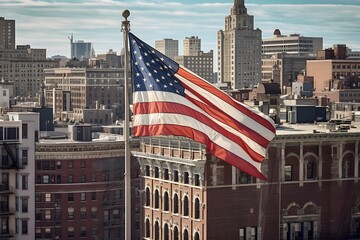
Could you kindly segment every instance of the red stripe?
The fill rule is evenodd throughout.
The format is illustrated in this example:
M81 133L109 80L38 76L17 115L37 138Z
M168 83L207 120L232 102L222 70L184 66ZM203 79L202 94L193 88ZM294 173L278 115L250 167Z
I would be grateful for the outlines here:
M205 144L207 147L207 151L211 153L215 156L249 174L255 177L263 180L267 180L265 176L258 171L254 166L243 159L217 145L210 140L207 135L194 129L187 127L175 125L164 125L144 125L133 127L134 136L138 137L145 136L171 135L187 137L193 139L198 142Z
M208 114L216 119L221 122L229 126L256 142L261 146L264 148L267 148L269 141L260 134L252 129L243 124L227 114L223 111L221 111L217 110L212 107L209 106L186 95L185 97L192 103L200 108Z
M199 112L194 110L191 108L178 103L160 102L146 102L142 103L138 103L134 104L133 108L134 114L139 114L162 113L174 113L192 117L196 121L198 121L206 125L215 131L221 134L231 140L235 144L239 145L254 161L261 162L264 160L264 156L256 152L250 147L239 137L230 132L219 125L205 115Z
M206 91L216 96L246 115L250 118L267 128L271 131L275 133L276 130L272 124L264 118L237 102L232 99L226 94L218 89L207 82L180 67L176 73L185 78ZM192 92L193 94L206 103L210 105L216 109L218 109L218 107L200 94L187 86L183 86L188 90Z

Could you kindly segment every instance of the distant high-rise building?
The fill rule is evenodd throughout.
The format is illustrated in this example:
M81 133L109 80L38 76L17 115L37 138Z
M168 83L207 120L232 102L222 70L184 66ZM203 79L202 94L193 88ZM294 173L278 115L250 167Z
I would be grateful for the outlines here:
M178 56L178 40L168 39L164 39L160 40L156 40L155 43L155 49L159 51L165 55L172 59L174 59L175 56Z
M92 43L88 42L84 42L83 40L74 41L73 36L73 34L70 38L69 36L71 48L71 58L77 58L78 60L82 60L89 59L95 56L95 53L93 48Z
M262 53L267 55L271 54L280 53L294 54L303 55L311 55L315 56L318 51L323 49L323 38L319 37L305 37L298 34L290 34L289 36L281 35L280 29L275 29L274 33L272 38L266 38L262 39Z
M186 37L183 41L183 55L186 56L190 56L197 55L200 50L201 52L201 39L196 36L192 36L190 37Z
M218 82L227 82L231 83L231 88L235 89L251 87L258 84L261 80L261 39L262 33L260 29L254 29L254 18L252 15L248 15L247 10L244 4L244 0L234 0L234 4L231 10L231 14L225 18L225 29L218 31Z
M15 20L7 20L2 17L0 17L0 49L15 49Z

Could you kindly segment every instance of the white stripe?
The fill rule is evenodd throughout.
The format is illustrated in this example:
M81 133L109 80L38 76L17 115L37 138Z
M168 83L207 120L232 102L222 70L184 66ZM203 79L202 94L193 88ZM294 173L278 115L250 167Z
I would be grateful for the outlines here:
M204 124L189 116L179 114L161 113L154 113L150 114L138 114L134 115L133 126L149 125L160 124L169 124L182 126L191 128L199 131L203 133L209 137L212 142L243 159L258 169L259 172L261 172L260 167L260 163L252 160L252 158L237 144L232 141L221 134L217 132L205 124Z
M226 102L211 93L207 91L183 77L178 74L174 75L195 91L200 94L211 102L216 103L217 106L227 114L237 120L237 121L255 131L269 141L273 140L274 133L260 123L257 122L249 117L248 116ZM259 116L259 113L253 109L250 108L244 104L241 104L245 107ZM269 121L267 117L261 116L262 117Z
M134 103L141 102L167 102L180 103L190 108L203 114L219 125L223 128L235 135L241 138L249 147L262 156L265 156L267 150L257 143L257 142L243 134L237 130L221 122L214 118L185 98L177 94L161 91L146 91L144 92L138 91L134 93Z

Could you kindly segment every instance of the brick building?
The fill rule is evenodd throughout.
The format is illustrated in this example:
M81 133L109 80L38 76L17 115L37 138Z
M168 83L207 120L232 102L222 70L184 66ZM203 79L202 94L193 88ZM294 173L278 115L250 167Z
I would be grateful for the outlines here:
M35 214L36 224L36 239L97 239L101 240L112 239L124 239L124 209L125 194L124 187L124 142L112 139L107 140L89 141L55 140L41 140L36 145L36 210ZM133 160L132 173L132 236L136 239L140 239L140 214L139 189L138 166L137 162ZM131 142L131 149L138 149L138 142Z
M140 146L141 152L134 154L138 157L144 182L143 201L144 214L142 222L143 226L143 238L148 239L248 239L352 239L360 237L360 223L359 142L360 132L352 129L347 132L331 132L320 126L310 125L291 125L277 130L277 135L268 148L268 157L262 165L262 170L268 178L267 182L259 181L222 161L207 155L204 146L184 139L166 138L143 138Z

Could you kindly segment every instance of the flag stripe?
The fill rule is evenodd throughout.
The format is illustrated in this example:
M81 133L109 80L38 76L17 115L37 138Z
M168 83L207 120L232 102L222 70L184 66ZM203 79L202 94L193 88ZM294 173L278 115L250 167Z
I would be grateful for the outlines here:
M261 155L256 152L243 141L242 139L226 129L222 127L205 115L197 111L195 111L191 108L183 105L179 103L157 102L152 102L148 103L139 103L135 104L133 108L134 114L143 114L166 113L175 113L179 114L193 118L193 122L197 120L206 125L215 131L226 137L236 144L237 144L248 153L251 158L255 161L260 162L265 158Z
M250 108L239 102L235 101L226 94L213 86L207 82L201 79L195 75L190 73L181 66L178 70L176 76L184 83L188 86L187 90L191 89L193 93L203 101L215 108L221 111L226 111L230 116L234 114L235 108L237 113L241 113L239 120L246 121L245 125L249 124L258 126L262 129L266 129L272 133L265 134L271 136L275 133L275 127L273 123L267 119L268 117L265 118L252 110ZM231 105L232 109L229 107Z
M154 91L145 93L141 92L137 92L133 95L137 103L146 102L152 102L159 103L163 102L176 103L181 103L185 106L191 109L194 113L198 112L206 116L219 125L228 131L240 138L249 146L256 152L262 156L265 156L266 148L267 145L264 146L260 143L268 143L268 141L261 137L257 138L257 135L252 134L252 137L248 137L237 130L239 126L232 125L231 122L226 122L224 123L216 119L211 115L208 114L204 111L195 105L189 100L182 97L176 94L160 91L161 92ZM136 110L135 103L134 108L135 114L140 113ZM194 116L194 114L191 115Z
M151 125L142 125L133 127L134 134L139 137L142 136L172 135L178 136L182 136L190 138L196 141L207 145L207 151L211 152L215 156L219 158L240 169L245 169L247 173L262 180L266 180L266 178L260 171L260 163L250 163L239 156L233 153L228 151L210 140L207 135L194 129L190 127L169 124L153 124Z
M246 161L250 163L256 164L260 164L252 159L239 145L233 142L225 136L217 132L212 129L207 125L195 120L191 117L179 114L161 113L155 113L153 114L139 114L135 115L133 120L134 126L147 125L171 125L174 127L181 126L190 128L206 134L211 141L225 149L240 157ZM173 124L175 119L177 124Z

